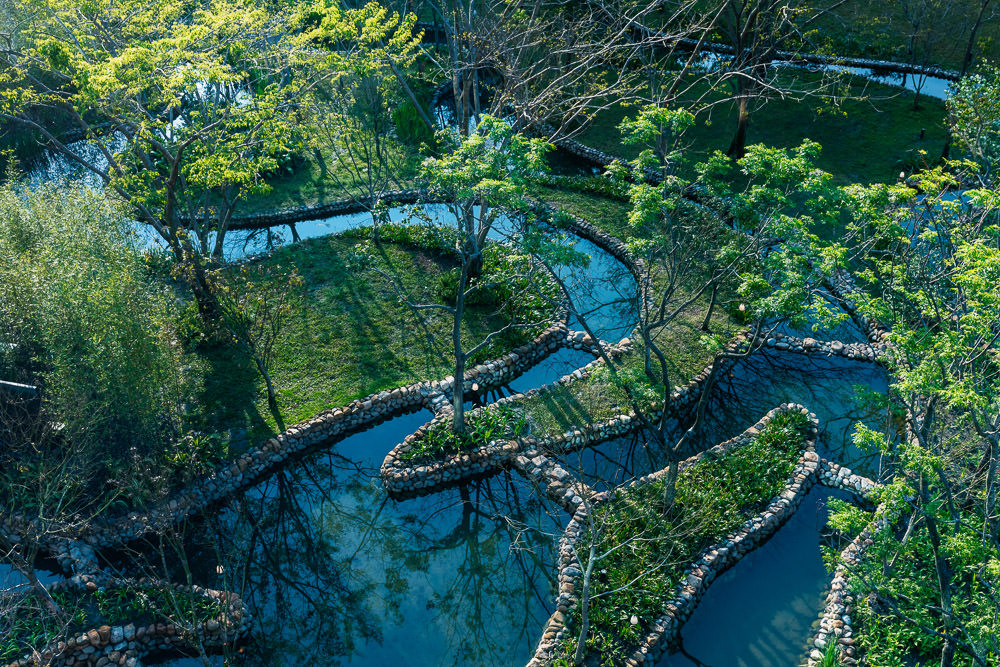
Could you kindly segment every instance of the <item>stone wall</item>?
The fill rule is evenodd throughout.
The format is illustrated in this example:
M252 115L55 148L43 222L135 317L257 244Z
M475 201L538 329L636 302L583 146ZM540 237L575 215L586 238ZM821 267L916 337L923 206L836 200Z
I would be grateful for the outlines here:
M250 631L252 619L243 601L234 593L146 580L121 580L99 575L79 576L51 585L50 591L70 590L85 594L122 588L131 591L171 588L179 594L193 594L222 605L222 612L219 617L200 621L189 629L168 621L151 622L147 624L117 626L100 626L58 642L7 665L7 667L103 667L112 665L139 666L142 657L151 653L184 651L194 649L189 631L199 638L206 649L219 649L232 645Z
M239 216L232 216L228 229L262 229L336 216L369 211L366 204L357 199L348 199L321 204L285 209L267 213ZM381 200L400 205L417 203L439 201L427 192L419 189L407 189L386 192Z
M760 343L762 347L802 354L818 354L828 356L839 356L850 360L866 362L874 362L878 360L878 353L871 345L864 343L844 343L838 340L828 341L808 337L802 338L775 332L770 335Z
M783 492L773 499L765 510L745 523L742 527L716 545L705 550L687 569L671 600L664 604L664 613L656 620L626 664L633 665L655 662L677 638L681 627L693 611L713 580L751 550L765 541L793 514L818 477L819 459L815 451L815 441L818 431L816 418L803 407L795 404L783 404L765 415L760 421L740 435L682 462L681 469L697 464L708 454L722 455L749 442L779 413L797 410L809 415L811 426L803 452ZM573 547L585 529L588 503L581 503L560 541L559 549L557 609L550 618L528 667L544 667L552 663L554 651L569 631L566 625L566 615L580 601L575 588L583 567L576 557ZM650 483L666 475L665 469L636 480L633 485ZM593 497L593 502L602 502L610 498L606 493Z
M872 537L889 526L889 522L884 513L885 505L877 507L872 521L840 554L840 563L835 571L817 631L811 641L812 648L805 667L819 667L822 663L825 651L830 642L837 642L836 654L840 665L851 666L859 664L855 645L855 631L852 625L851 613L855 602L853 594L848 589L847 579L851 568L859 563L866 549L873 544Z
M776 51L770 61L779 62L852 67L890 73L935 77L950 81L959 81L960 71L935 66L905 63L895 61L871 59L867 58L786 51ZM682 50L691 50L697 48L700 52L730 55L735 51L727 44L712 42L704 42L691 38L679 38L661 33L636 23L633 28L642 35L664 39Z

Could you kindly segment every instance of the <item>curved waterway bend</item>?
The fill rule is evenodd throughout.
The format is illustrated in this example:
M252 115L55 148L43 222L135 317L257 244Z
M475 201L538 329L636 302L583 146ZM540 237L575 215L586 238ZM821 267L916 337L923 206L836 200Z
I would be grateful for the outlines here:
M239 665L349 664L389 664L404 661L416 667L463 664L523 666L553 608L555 543L568 518L517 475L503 475L422 498L399 502L387 498L378 478L378 468L388 450L431 417L428 411L401 416L346 439L259 484L203 523L199 542L203 550L194 557L200 584L242 592L258 622L249 648L238 655ZM832 368L810 368L813 361L798 354L776 359L764 354L752 356L719 382L710 404L703 445L734 436L781 401L801 401L818 413L828 435L856 417L856 406L847 399L857 382L844 374L877 367L853 362L829 362ZM590 318L601 337L615 342L630 331L635 321L626 300L635 287L621 263L589 242L577 239L576 247L592 256L590 271L570 286L576 297L589 296L595 311ZM593 358L585 353L563 349L511 384L521 392L559 378ZM301 238L318 237L366 224L371 217L363 214L298 223ZM740 578L779 582L789 564L759 556L740 569ZM731 605L750 604L744 620L750 625L765 623L752 612L755 598L743 587L731 588L721 580L711 590ZM235 235L226 251L230 259L261 252L260 241ZM827 583L825 573L810 572L780 586L784 594L799 586L814 591ZM798 655L809 633L790 639L771 637L773 655ZM819 541L814 523L789 523L806 543ZM628 459L610 443L601 449L620 470ZM628 463L630 476L662 467L654 456L643 465ZM597 469L592 473L606 480L623 478L621 471ZM843 439L832 438L831 452L844 452ZM406 206L392 209L391 219L403 220ZM866 383L878 392L882 381L873 376ZM794 667L794 661L767 663L774 667ZM820 595L810 615L820 612ZM431 213L448 214L444 206Z
M568 518L516 475L503 475L422 498L398 502L387 498L377 476L385 452L432 416L427 411L401 416L348 438L265 481L213 517L202 527L199 581L241 591L253 609L258 625L250 647L240 654L240 665L344 664L389 664L406 660L415 667L462 664L521 666L529 655L554 604L555 543ZM709 406L705 430L697 448L736 435L781 401L798 401L810 406L819 416L831 451L845 451L846 425L859 417L853 386L884 390L878 366L834 359L824 360L789 354L761 353L741 362L718 383ZM794 667L808 636L808 623L820 612L827 573L811 566L799 568L761 551L727 578L715 582L710 595L743 612L746 636L762 636L771 657L770 667ZM606 467L592 466L590 481L616 480L662 467L662 462L641 443L622 440L583 454L601 460ZM593 359L588 353L562 349L511 384L521 392L556 379ZM760 591L739 581L775 582L768 604L799 620L787 633L768 632ZM597 269L578 288L587 290L621 283L621 265L598 249L583 245L594 253ZM780 534L818 551L817 518L807 509ZM363 224L364 214L314 222L317 236ZM610 310L602 330L631 329L627 313L615 320L615 309ZM570 469L589 468L584 463L567 459ZM712 619L710 610L697 616Z
M827 502L831 497L846 498L843 492L817 487L807 494L797 512L762 546L751 552L716 580L682 629L680 649L663 657L655 667L794 667L801 664L819 611L823 606L830 575L823 562L819 537L827 519Z

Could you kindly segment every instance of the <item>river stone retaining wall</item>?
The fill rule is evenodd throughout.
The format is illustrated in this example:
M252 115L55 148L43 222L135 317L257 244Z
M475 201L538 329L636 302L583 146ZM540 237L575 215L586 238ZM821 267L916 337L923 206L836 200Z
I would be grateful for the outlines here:
M961 75L960 71L934 66L905 63L895 61L846 56L831 55L780 50L774 53L771 62L803 63L821 65L835 65L865 69L870 69L880 72L935 77L950 81L958 81ZM634 29L644 36L658 38L685 49L697 49L702 52L729 55L734 54L734 48L726 44L714 42L705 42L692 38L680 38L659 32L637 22L633 22Z
M848 568L857 563L866 547L871 544L871 535L889 524L882 518L884 506L880 506L875 513L876 518L841 553L841 562L835 571L816 633L810 641L811 650L805 667L818 667L822 664L824 653L830 642L837 642L837 657L840 665L855 665L854 636L850 615L854 599L847 588ZM869 478L853 473L850 469L833 462L823 459L820 463L819 480L823 485L848 491L863 500L867 493L880 486Z
M520 474L535 485L551 499L557 503L573 517L587 501L594 502L599 494L592 488L564 468L555 460L550 458L533 447L526 447L523 453L513 457L511 463Z
M810 337L800 338L776 332L770 335L761 343L762 347L803 354L824 354L828 356L839 356L850 360L868 362L877 362L878 355L871 345L864 343L844 343L838 340L828 341L815 339Z
M882 355L888 350L889 342L889 330L882 323L859 312L855 300L861 291L851 275L844 271L840 271L827 282L831 292L839 302L841 306L855 322L870 342L878 356Z
M635 652L625 662L631 666L655 662L677 638L680 628L690 615L713 580L751 550L765 541L792 515L816 480L819 463L815 450L818 427L815 416L798 404L783 404L769 412L757 423L735 438L715 446L681 463L680 469L695 465L710 454L722 455L750 441L778 414L799 409L810 417L810 428L802 454L784 490L759 514L746 522L741 528L718 544L705 550L688 568L675 592L676 596L664 605L664 613L655 621ZM576 592L577 579L582 573L582 567L574 552L574 545L585 529L587 504L582 502L560 541L559 549L557 610L550 618L528 667L544 667L552 663L555 649L567 635L566 614L580 601ZM668 471L662 470L634 481L632 486L652 482L666 475ZM593 502L605 502L610 496L605 493L594 497Z
M239 216L232 216L228 229L262 229L347 214L367 212L369 207L359 199L347 199L321 204L286 209L268 213ZM387 191L382 197L382 201L402 205L420 202L436 202L440 200L426 191L419 189L407 189Z
M873 520L865 528L840 554L840 563L835 571L817 631L811 641L812 649L806 662L806 667L821 667L825 652L830 642L837 642L836 654L840 665L851 666L859 664L854 643L854 630L851 623L851 614L855 600L853 594L849 590L847 580L850 568L858 564L867 548L873 544L872 536L888 527L890 523L885 514L885 505L880 505L875 511Z
M171 622L160 621L146 625L102 626L88 630L65 641L60 641L11 663L5 667L102 667L114 665L137 666L142 657L151 653L184 651L195 649L188 629ZM145 580L131 581L98 576L79 575L52 585L50 591L73 590L83 594L125 588L132 591L171 588L181 594L193 594L224 605L220 617L199 622L191 629L195 637L200 637L205 648L216 649L231 645L249 632L252 620L249 612L242 600L235 593Z
M862 499L871 491L880 485L866 477L854 473L848 468L822 458L820 465L819 476L820 483L831 488L835 488L847 491Z

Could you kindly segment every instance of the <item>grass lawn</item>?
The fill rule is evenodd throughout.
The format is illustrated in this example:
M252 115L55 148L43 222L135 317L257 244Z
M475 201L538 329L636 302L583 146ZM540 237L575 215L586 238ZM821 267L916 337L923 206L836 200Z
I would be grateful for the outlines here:
M821 108L822 100L773 100L752 114L748 131L748 144L762 143L776 147L795 147L808 137L824 146L817 166L834 175L839 184L895 181L900 171L908 170L922 163L918 151L924 150L932 161L938 158L946 140L944 103L940 100L922 97L919 109L914 110L912 94L851 77L849 97L868 99L848 99L841 102L839 109ZM734 103L724 103L699 116L696 125L687 131L685 138L689 145L685 153L689 162L694 163L715 150L727 150L736 127L737 112ZM583 144L630 158L637 154L637 148L622 146L617 127L626 114L634 114L636 110L616 106L599 116L578 138ZM800 86L816 75L799 71L797 78ZM919 138L922 128L925 132L924 139ZM713 99L723 99L721 93Z
M350 233L304 241L281 249L264 262L267 267L297 270L304 282L295 291L291 302L293 312L280 333L271 372L278 394L278 412L269 409L263 382L252 363L238 347L221 345L198 351L195 365L201 375L202 391L194 421L211 432L233 427L249 429L251 443L279 430L280 422L288 426L328 409L375 392L423 380L443 378L453 373L450 315L441 313L427 326L399 300L387 279L360 265L356 253L364 235ZM384 243L384 253L371 261L398 274L404 287L427 301L439 301L438 287L442 274L454 266L451 259L438 253L395 243ZM466 345L470 347L504 320L491 306L470 309L464 327ZM537 331L521 331L480 354L480 359L490 358L537 335Z
M602 557L591 582L591 630L587 642L588 654L599 657L601 665L622 664L661 613L684 571L697 555L764 509L771 499L782 490L805 444L809 422L801 412L779 413L753 441L720 457L709 457L681 471L677 479L675 501L670 508L663 507L664 484L662 480L622 490L609 502L594 509L597 534L586 532L577 545L585 566L590 542L596 540L596 556ZM576 636L564 642L557 654L556 666L571 665ZM570 635L575 635L580 628L579 606L570 612ZM634 613L639 623L633 625L628 621ZM582 579L577 581L578 591L582 591Z
M317 205L361 195L361 189L351 185L354 181L350 173L340 165L330 150L323 150L323 163L311 155L291 173L284 173L268 180L270 191L265 194L250 195L242 199L237 209L237 215L244 216ZM402 168L395 175L396 181L390 186L394 189L405 189L413 186L417 175L422 157L416 147L400 143L395 146L401 159Z
M545 391L511 404L528 418L532 435L539 437L556 436L585 424L608 419L631 411L625 392L611 382L610 373L600 370L583 379ZM659 331L655 338L666 355L672 385L683 385L712 361L715 351L701 341L708 334L700 329L708 299L697 302L668 326ZM621 375L643 383L644 388L659 395L662 386L648 381L644 373L643 357L640 349L635 349L619 361ZM710 333L729 339L740 327L717 305L710 327ZM654 359L654 370L658 368Z

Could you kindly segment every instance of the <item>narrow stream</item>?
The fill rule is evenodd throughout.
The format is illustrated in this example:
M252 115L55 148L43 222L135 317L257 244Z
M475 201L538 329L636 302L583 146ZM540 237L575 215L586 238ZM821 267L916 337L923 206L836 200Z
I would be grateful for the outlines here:
M847 498L844 492L818 487L809 492L797 512L763 545L746 556L714 582L697 608L682 629L680 650L662 657L656 667L792 667L801 664L812 629L822 608L831 576L824 565L820 549L820 535L827 518L826 503L830 497Z

